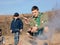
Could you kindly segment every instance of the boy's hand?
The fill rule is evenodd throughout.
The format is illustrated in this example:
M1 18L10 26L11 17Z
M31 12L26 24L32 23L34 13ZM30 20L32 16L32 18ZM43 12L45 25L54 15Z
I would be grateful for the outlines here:
M48 27L46 27L48 26L44 27L44 32L46 32L47 34L48 30Z
M9 31L12 33L12 30Z
M37 26L33 27L31 31L34 32L36 32L38 28L36 27Z
M20 29L20 32L22 32L22 29Z

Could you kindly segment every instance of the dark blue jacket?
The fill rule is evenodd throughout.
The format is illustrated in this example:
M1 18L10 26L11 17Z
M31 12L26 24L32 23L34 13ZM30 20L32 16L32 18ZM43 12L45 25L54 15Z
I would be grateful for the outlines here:
M20 32L20 29L23 29L23 23L21 19L17 18L16 20L14 19L12 20L10 29L12 30L12 33Z

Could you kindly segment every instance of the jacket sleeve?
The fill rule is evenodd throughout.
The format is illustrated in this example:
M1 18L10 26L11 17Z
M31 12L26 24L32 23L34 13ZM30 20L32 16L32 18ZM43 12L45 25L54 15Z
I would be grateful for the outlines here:
M19 29L23 29L23 23L21 19L20 18L19 25Z
M44 27L47 25L48 21L48 15L47 14L43 14L41 17L41 25L39 26Z
M13 27L13 21L11 21L10 28L11 31Z

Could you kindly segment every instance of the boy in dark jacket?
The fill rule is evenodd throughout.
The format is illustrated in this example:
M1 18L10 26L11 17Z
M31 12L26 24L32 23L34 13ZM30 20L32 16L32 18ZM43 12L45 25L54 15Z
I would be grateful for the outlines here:
M10 30L13 34L14 32L14 45L17 45L19 41L19 33L22 31L23 27L23 23L21 19L19 19L19 15L20 14L16 13L15 12L14 17L11 23L11 30Z

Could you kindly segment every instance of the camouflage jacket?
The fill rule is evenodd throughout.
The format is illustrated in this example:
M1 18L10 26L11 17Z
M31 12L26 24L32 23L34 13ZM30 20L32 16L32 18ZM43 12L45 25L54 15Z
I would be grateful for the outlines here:
M36 26L39 28L41 28L45 26L47 24L48 20L48 16L46 14L40 13L39 14L37 18L31 17L32 18L28 21L31 23L29 23L31 27Z

